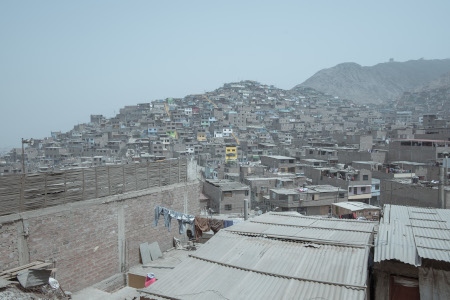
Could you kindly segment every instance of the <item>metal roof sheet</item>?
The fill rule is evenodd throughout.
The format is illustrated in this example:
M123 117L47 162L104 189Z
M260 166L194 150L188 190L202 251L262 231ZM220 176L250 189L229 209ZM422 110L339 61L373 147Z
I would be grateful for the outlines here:
M297 226L301 227L306 226L310 227L325 228L345 230L356 231L369 232L373 232L374 227L376 223L370 222L364 222L353 220L338 219L315 217L309 217L301 215L288 216L282 213L278 213L270 212L272 213L267 213L252 219L251 222L256 222L261 223L282 225Z
M450 262L450 254L448 250L440 249L433 249L418 247L417 250L420 257L439 261L443 261Z
M413 232L415 237L417 238L422 237L422 238L435 239L445 240L450 241L450 230L446 228L445 229L439 228L433 228L417 227L413 227Z
M243 222L221 230L197 250L191 254L189 258L178 265L172 272L165 275L149 287L140 291L159 299L169 298L194 299L348 299L367 299L368 261L372 232L368 232L369 228L374 229L374 225L357 222L348 223L343 220L332 221L325 219L293 216L281 213L269 213L250 221ZM336 229L342 227L346 228L349 224L353 225L354 230ZM359 231L358 226L364 229Z
M379 207L370 205L362 202L341 202L337 203L333 203L333 205L347 209L353 211L357 211L367 209L374 209L381 210Z
M450 249L450 240L434 239L427 238L423 237L417 237L416 235L415 239L416 245L418 248L434 250L445 250L443 251ZM449 254L450 256L450 251Z
M214 242L203 245L193 256L212 261L219 262L229 265L283 276L290 276L304 279L337 284L364 286L367 279L365 269L360 267L367 259L369 248L347 247L309 243L304 243L274 240L260 237L239 236L238 234L225 231L220 231L214 238Z
M411 227L407 227L397 221L391 224L380 224L375 244L374 262L380 262L386 260L397 260L411 265L418 266L421 264L421 260L417 253L415 245L413 232Z
M343 245L366 245L371 244L372 232L367 232L354 230L343 230L339 228L330 229L325 227L317 228L305 226L305 227L286 226L270 224L249 222L245 223L241 223L225 229L228 231L257 236L267 236L285 239L290 239L300 241L306 241L328 243ZM356 227L359 223L355 223Z
M449 210L430 208L411 207L390 205L385 205L384 210L384 215L380 223L377 238L375 242L375 262L379 262L393 259L417 266L420 266L423 258L450 262L450 214Z
M315 222L315 219L307 218L304 217L300 215L296 215L299 217L289 217L285 215L279 215L269 214L265 213L267 214L262 214L262 215L252 219L251 221L256 223L271 224L283 225L298 226L308 226Z
M152 295L161 296L161 298L192 299L208 300L213 299L297 299L301 298L306 299L366 299L366 289L327 284L311 281L305 281L245 270L240 268L235 268L190 257L174 269L175 273L167 274L165 278L170 275L170 280L166 280L160 279L147 288L140 291Z
M445 222L439 222L427 220L423 220L411 219L410 222L411 226L414 227L420 228L439 229L447 229L447 223Z

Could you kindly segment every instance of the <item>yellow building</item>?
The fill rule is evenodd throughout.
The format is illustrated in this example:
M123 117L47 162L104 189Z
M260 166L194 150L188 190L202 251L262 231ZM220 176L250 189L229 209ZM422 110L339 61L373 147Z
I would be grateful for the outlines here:
M204 132L198 132L197 135L197 141L201 142L206 141L207 141L206 133Z
M235 145L227 145L226 147L225 156L225 160L226 162L229 161L237 160L238 158L237 146Z

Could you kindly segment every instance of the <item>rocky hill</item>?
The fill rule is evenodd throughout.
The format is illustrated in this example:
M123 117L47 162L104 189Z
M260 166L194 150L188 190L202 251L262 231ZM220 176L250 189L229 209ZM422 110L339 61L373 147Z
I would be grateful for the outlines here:
M434 80L420 86L415 89L414 92L422 92L440 89L446 89L446 90L450 89L450 71Z
M412 60L405 62L392 62L381 63L374 66L361 66L355 63L343 63L331 68L321 70L301 84L297 86L308 87L333 95L350 99L358 103L380 103L385 100L392 101L398 99L404 92L417 90L417 88L437 79L442 75L450 71L450 59L434 60Z
M404 92L401 97L400 96L396 102L396 108L404 110L419 109L425 113L432 113L437 114L447 119L450 111L450 73L446 73L438 78L421 86L410 92Z

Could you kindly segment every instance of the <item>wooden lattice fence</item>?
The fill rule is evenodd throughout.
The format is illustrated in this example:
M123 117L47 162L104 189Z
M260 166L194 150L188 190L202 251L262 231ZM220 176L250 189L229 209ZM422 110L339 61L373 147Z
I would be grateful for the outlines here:
M155 187L164 186L187 181L187 161L183 158L170 160L122 165L115 165L45 173L0 176L0 215L16 213L73 202L103 197Z

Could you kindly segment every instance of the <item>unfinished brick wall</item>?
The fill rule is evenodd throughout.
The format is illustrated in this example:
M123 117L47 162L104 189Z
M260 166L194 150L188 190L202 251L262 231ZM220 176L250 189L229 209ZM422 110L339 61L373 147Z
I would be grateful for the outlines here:
M57 269L57 279L65 290L77 291L109 277L140 263L139 243L158 241L162 251L171 248L173 236L180 238L177 221L173 219L171 233L164 226L164 217L160 218L157 228L153 226L155 205L160 205L177 211L197 215L200 211L199 202L200 182L190 182L91 200L18 214L0 217L0 269L5 270L37 260L53 261Z
M18 266L19 258L17 248L18 250L18 232L16 228L16 222L6 222L0 225L0 270L4 270L13 268Z

